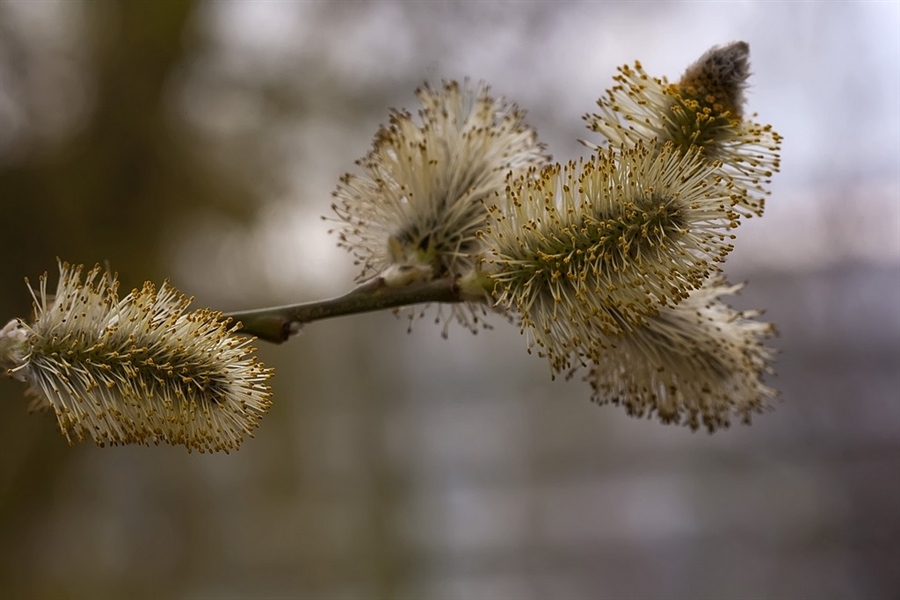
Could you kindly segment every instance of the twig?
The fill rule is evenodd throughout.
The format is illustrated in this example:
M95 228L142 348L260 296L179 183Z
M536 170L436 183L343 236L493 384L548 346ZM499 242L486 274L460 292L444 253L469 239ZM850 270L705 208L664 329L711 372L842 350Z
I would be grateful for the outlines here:
M464 301L455 278L447 278L426 282L413 283L400 287L388 286L382 277L378 277L337 298L300 304L245 311L226 313L225 316L240 323L239 333L251 335L272 343L282 343L298 332L303 324L334 317L375 311L403 306L432 302L455 303Z

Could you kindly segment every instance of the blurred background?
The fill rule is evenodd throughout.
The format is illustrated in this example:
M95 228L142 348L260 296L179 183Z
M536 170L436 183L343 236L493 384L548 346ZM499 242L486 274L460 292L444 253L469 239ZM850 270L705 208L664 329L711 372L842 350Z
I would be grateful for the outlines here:
M383 313L312 324L285 346L261 345L260 358L276 368L274 408L238 453L209 456L169 448L67 446L50 414L30 415L18 382L0 380L0 598L340 598L478 599L714 598L898 598L900 586L900 4L892 3L282 2L2 0L0 9L0 323L30 314L31 300L22 279L56 269L56 258L92 264L109 260L126 288L168 277L200 305L232 310L322 298L349 290L356 272L324 222L338 177L364 155L390 107L417 109L413 89L425 81L469 77L518 102L557 161L582 155L583 113L591 112L620 64L641 60L648 72L673 79L710 46L739 39L750 42L753 73L747 108L784 135L782 172L775 178L765 218L745 223L726 269L732 281L750 281L736 306L763 308L780 329L776 411L712 436L630 418L617 408L593 406L583 382L551 382L548 365L527 353L518 330L495 318L496 329L475 336L455 327L446 341L427 317L406 334L406 321Z

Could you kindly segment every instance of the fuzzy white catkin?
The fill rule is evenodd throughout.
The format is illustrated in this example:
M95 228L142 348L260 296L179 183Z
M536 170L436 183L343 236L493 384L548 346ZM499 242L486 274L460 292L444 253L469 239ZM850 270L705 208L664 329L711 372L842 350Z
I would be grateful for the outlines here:
M416 91L422 106L417 119L407 111L392 111L389 124L378 130L371 151L358 162L363 174L344 174L333 196L340 246L351 252L362 267L360 279L378 275L392 285L471 274L483 250L477 234L487 223L487 209L504 190L509 173L517 175L530 168L544 166L549 159L534 130L524 123L524 112L514 104L490 95L488 86L451 81L436 89L426 85ZM484 305L467 304L451 307L451 316L474 331Z
M763 380L772 372L771 362L774 352L764 344L776 331L770 323L757 321L757 311L737 311L724 303L720 297L737 293L742 286L728 286L721 277L713 277L676 306L667 306L627 336L607 336L598 332L597 341L605 348L602 357L592 363L589 374L585 378L593 388L592 400L600 404L611 403L621 405L633 416L657 416L662 422L683 424L695 429L702 425L710 432L729 426L733 417L748 424L752 415L763 411L777 395Z
M584 353L599 332L605 335L627 334L666 305L677 304L709 276L732 249L730 230L737 225L737 215L732 211L734 190L695 152L682 153L668 143L662 148L640 144L621 152L601 151L586 161L547 168L537 177L527 178L518 190L510 192L507 203L496 206L483 238L491 253L484 265L497 283L494 294L498 303L515 311L541 353L547 354L555 371L568 369L573 357Z
M0 367L7 367L9 375L25 382L37 408L52 408L68 441L91 438L99 445L172 443L201 451L227 451L239 448L245 436L250 436L270 406L269 371L252 354L251 338L237 336L220 313L206 309L188 311L190 300L165 282L159 289L149 283L119 299L116 276L97 267L87 271L61 262L59 282L54 295L47 292L47 276L42 277L35 298L35 318L30 324L17 320L8 323L0 335Z
M640 63L620 67L613 87L597 101L599 112L584 117L590 130L600 133L606 140L600 144L583 142L592 149L607 146L623 150L642 142L669 142L686 151L692 147L700 148L708 160L721 162L721 172L730 177L741 192L735 207L743 216L761 216L764 210L764 201L771 176L779 170L781 137L770 125L761 125L744 116L743 105L749 70L749 46L744 42L735 42L724 46L712 48L686 70L678 82L670 84L667 79L649 76Z

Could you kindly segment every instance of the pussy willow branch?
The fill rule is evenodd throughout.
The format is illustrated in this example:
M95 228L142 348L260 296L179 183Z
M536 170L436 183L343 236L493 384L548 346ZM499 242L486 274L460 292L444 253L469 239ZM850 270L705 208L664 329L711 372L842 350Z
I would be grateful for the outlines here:
M340 297L300 304L228 313L224 315L240 323L239 333L253 335L262 340L274 343L286 342L291 335L298 332L301 325L324 319L430 302L447 303L456 303L464 301L457 280L451 277L425 282L413 283L400 287L387 285L383 278L377 277Z

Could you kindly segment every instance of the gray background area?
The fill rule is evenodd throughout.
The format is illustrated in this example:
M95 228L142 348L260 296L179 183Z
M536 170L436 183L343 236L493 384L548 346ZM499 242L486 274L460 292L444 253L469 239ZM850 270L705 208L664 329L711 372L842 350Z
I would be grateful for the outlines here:
M424 81L468 77L519 103L557 161L584 155L582 115L591 111L619 65L639 59L648 72L674 79L709 46L742 38L750 43L753 73L747 108L784 135L782 171L774 180L766 216L743 225L726 270L732 280L750 282L735 305L763 309L780 330L776 385L782 396L773 412L714 436L629 418L616 408L591 405L587 383L550 380L549 366L525 352L525 339L501 319L477 336L455 327L444 341L429 315L406 334L407 321L380 313L315 324L286 345L260 347L262 360L276 368L274 408L238 454L208 456L168 448L67 446L50 415L29 415L18 383L0 380L0 598L430 598L437 599L716 598L897 598L900 584L900 5L893 3L295 2L0 2L0 8L0 324L30 310L23 279L54 268L56 256L79 262L111 261L127 286L168 277L201 305L226 310L303 301L342 293L356 273L324 221L338 177L366 152L389 107L416 109L413 90Z

